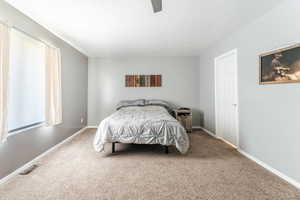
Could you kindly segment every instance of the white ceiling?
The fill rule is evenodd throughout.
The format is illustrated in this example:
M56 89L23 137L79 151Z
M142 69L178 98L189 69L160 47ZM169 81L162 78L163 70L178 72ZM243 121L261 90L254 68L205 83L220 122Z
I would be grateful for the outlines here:
M248 23L271 9L283 0L173 0L163 0L163 12L154 14L151 5L151 0L5 0L10 4L36 21L64 39L90 57L148 56L193 56L198 55L201 50L231 33L242 25Z

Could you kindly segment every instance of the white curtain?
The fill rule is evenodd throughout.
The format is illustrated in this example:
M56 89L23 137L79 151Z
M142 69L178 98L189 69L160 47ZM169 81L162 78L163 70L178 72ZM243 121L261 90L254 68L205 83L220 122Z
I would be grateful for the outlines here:
M46 53L45 51L46 57L46 95L46 117L45 115L46 122L48 126L53 126L62 123L62 98L61 75L61 56L60 51L58 48L54 48L49 46L46 46Z
M5 25L0 23L0 142L2 142L6 140L8 133L8 124L7 120L8 110L8 93L9 71L9 59L10 37L10 29L9 27Z

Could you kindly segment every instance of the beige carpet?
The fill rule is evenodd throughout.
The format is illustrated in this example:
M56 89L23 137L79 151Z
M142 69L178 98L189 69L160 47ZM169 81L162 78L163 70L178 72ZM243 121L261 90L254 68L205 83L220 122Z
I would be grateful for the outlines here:
M140 145L129 145L117 144L117 154L111 154L111 146L107 144L105 153L96 153L92 147L92 141L96 129L90 129L38 162L40 166L28 176L19 176L0 186L0 200L9 200L84 200L105 199L109 200L144 199L154 200L159 199L180 199L232 200L300 200L300 191L241 155L229 146L200 131L191 134L192 147L188 155L182 156L172 147L169 155L164 154L162 146Z

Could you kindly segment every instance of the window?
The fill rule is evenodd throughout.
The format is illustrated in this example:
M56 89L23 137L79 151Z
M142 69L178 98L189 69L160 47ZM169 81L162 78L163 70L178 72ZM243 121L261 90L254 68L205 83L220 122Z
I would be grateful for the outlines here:
M11 32L10 61L9 97L8 114L8 126L9 132L12 132L26 128L45 122L45 87L45 48L44 44L14 29Z

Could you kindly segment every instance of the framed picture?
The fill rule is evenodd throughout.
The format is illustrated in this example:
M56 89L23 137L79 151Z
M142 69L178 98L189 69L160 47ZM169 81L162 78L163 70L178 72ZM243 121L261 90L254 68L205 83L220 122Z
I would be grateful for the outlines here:
M292 46L274 51L260 55L260 84L272 84L287 83L291 83L300 82L300 44Z
M162 85L162 75L125 75L125 87L161 87Z

